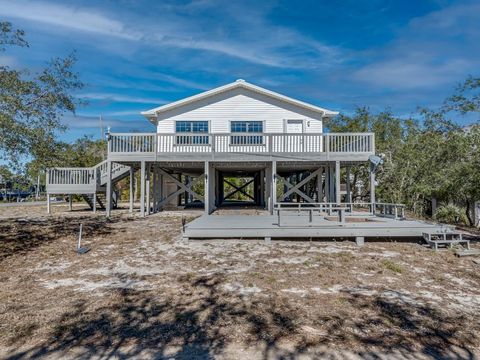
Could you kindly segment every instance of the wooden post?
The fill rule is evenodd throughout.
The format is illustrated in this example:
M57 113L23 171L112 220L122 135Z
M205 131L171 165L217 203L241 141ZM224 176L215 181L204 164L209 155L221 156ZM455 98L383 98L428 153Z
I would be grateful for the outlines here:
M160 205L160 204L166 196L166 193L164 181L164 177L162 173L160 171L159 174L159 207L158 205L159 211L162 209L162 205Z
M149 215L150 215L150 191L151 193L150 184L151 169L150 165L148 167L147 165L146 183L145 185L146 189L146 214Z
M129 201L130 199L129 212L132 213L133 213L134 201L134 170L132 165L130 168L129 187Z
M69 197L69 211L72 211L73 209L72 198L72 194L70 194Z
M155 213L157 212L158 196L158 180L157 165L153 163L152 168L152 212Z
M92 208L93 208L92 210L95 215L96 212L96 205L97 207L96 200L97 202L96 198L97 196L96 192L92 194Z
M111 161L107 161L107 179L106 200L106 216L110 218L112 206L112 163Z
M217 171L211 163L209 163L209 172L210 176L209 185L210 186L209 191L210 200L209 201L209 214L210 214L215 210L216 206L216 195L215 191L216 185L216 180L217 176L216 175L216 171Z
M351 168L350 165L347 165L346 170L346 184L347 202L351 204L349 204L350 211L352 211L353 207L352 202L351 185L350 178L350 172Z
M51 213L50 202L50 195L47 191L47 213L49 214ZM48 187L50 179L50 171L48 168L46 171L46 189L48 189ZM7 187L5 187L5 197L6 199L6 195Z
M146 166L145 161L141 161L141 182L140 187L141 185L140 200L140 209L141 217L145 217L145 172L146 172L145 168Z
M336 204L339 205L341 204L341 188L340 190L341 184L341 180L340 165L340 161L336 161L335 164L335 190Z
M272 161L272 168L271 172L272 176L271 181L271 211L273 215L273 213L274 207L277 202L277 165L276 161Z
M320 171L318 175L317 176L317 202L321 203L322 201L323 203L323 174L324 170L323 165L321 168L320 166Z
M265 170L264 173L264 180L265 184L264 189L264 196L266 205L266 209L273 215L273 210L271 205L272 191L272 170L271 165L268 165Z
M435 213L437 208L437 200L436 198L432 198L431 201L432 212L432 216L436 214Z
M209 189L210 176L209 169L210 171L210 166L208 161L205 161L204 168L204 174L205 172L204 181L204 206L205 214L207 215L209 214L210 204L210 187Z
M325 202L330 202L330 166L328 163L327 166L324 168L325 172L325 190L324 188L325 196Z
M375 214L376 209L375 204L376 200L375 195L375 175L374 168L372 164L370 164L370 194L371 210L372 214Z

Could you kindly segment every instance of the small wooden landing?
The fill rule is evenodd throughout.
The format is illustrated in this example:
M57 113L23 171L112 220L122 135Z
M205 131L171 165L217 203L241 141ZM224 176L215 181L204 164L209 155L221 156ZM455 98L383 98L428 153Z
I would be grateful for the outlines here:
M422 235L424 239L433 249L438 250L439 246L451 247L455 245L465 244L468 250L470 250L470 241L466 239L463 239L462 233L446 228L441 229L429 229L424 231Z

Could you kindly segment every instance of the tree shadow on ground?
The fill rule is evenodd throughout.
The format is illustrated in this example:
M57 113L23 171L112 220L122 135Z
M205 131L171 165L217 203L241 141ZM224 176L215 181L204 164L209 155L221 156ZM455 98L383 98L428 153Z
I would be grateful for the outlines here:
M16 218L3 220L0 224L0 263L7 258L13 255L25 255L39 247L66 237L67 236L78 236L80 224L83 224L83 230L84 234L106 235L112 233L114 229L112 225L119 222L130 221L128 218L122 218L118 217L110 219L103 217L82 216L80 217L62 217L48 218L26 219Z
M444 358L448 352L448 358L465 359L474 357L468 349L478 341L478 329L466 330L463 316L448 316L426 305L411 304L378 296L369 296L345 293L342 301L348 301L355 315L340 312L330 315L314 315L278 296L250 297L241 297L225 291L225 284L221 274L184 280L184 288L175 296L146 291L122 290L113 293L107 303L100 307L92 307L91 303L79 300L70 311L63 314L54 328L49 341L25 350L10 353L8 359L39 358L49 355L82 358L122 358L135 357L163 359L211 359L223 354L228 345L240 342L244 347L257 346L259 358L295 359L302 353L317 357L331 356L330 352L318 350L321 346L329 348L339 347L344 348L354 347L368 350L356 353L362 357L377 358L375 351L390 352L394 350L404 353L417 352L433 358ZM306 322L321 329L321 335L312 336L304 334L304 326ZM450 351L451 346L457 346L460 351ZM16 346L22 346L21 339L16 339ZM285 340L291 345L284 347Z

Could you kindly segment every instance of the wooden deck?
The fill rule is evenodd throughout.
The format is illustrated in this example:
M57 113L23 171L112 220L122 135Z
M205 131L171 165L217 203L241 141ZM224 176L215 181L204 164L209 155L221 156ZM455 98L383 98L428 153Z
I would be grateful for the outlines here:
M184 239L217 238L262 238L267 240L277 238L324 238L328 239L343 238L421 238L424 231L440 231L443 227L439 225L431 224L423 221L399 220L369 215L356 214L347 216L345 223L339 222L335 216L315 217L310 221L308 214L282 216L281 227L278 223L278 217L274 215L252 216L237 216L205 215L197 218L185 226Z

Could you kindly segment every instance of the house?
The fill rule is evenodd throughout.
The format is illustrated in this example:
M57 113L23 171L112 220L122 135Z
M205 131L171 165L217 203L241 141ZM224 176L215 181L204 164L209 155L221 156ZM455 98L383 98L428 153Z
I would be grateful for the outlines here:
M350 179L349 170L351 166L368 162L375 153L374 133L330 133L324 131L324 123L338 113L277 93L242 80L237 81L142 113L157 129L156 133L108 133L108 159L92 168L56 168L47 170L47 198L54 194L82 194L94 211L100 206L106 208L107 217L116 203L115 183L129 175L132 190L134 173L140 170L140 212L142 216L159 211L168 204L203 204L206 214L210 214L229 201L232 195L225 192L226 183L235 193L242 192L257 206L261 206L273 213L276 204L286 201L333 204L349 203L351 198L349 182L342 184L343 179ZM237 177L247 178L252 191L247 193L244 185L234 185L229 179ZM370 171L371 204L375 204L375 186L374 171ZM134 210L133 191L130 192L130 211Z

